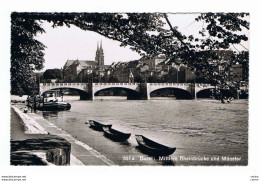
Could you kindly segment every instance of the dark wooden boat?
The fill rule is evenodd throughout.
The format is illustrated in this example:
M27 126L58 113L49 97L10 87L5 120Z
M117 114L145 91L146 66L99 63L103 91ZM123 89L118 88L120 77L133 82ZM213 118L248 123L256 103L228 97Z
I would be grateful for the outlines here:
M170 155L175 152L176 148L177 147L170 147L160 144L145 137L141 135L135 135L136 137L137 142L139 146L140 150L150 155L155 156L166 156Z
M94 129L99 131L103 131L103 126L113 127L111 126L113 125L106 125L101 123L94 120L89 120L90 127Z
M46 111L61 111L70 110L71 106L71 104L64 102L48 102L44 103L40 108L39 106L39 110Z
M105 136L110 138L116 141L123 141L128 139L131 135L131 133L124 133L114 129L110 126L103 126L103 129Z

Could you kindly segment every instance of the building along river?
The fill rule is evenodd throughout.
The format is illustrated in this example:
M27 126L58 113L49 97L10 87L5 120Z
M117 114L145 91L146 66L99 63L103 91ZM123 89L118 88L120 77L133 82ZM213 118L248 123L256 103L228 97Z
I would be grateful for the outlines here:
M118 165L247 165L248 161L248 100L235 100L229 104L221 104L220 101L209 99L185 100L165 99L137 100L109 99L106 97L99 97L94 101L82 101L77 97L65 97L65 101L69 102L72 106L71 111L51 112L37 112L51 122L104 155ZM145 154L139 151L134 135L141 134L158 142L166 145L176 147L176 152L168 157L156 159ZM102 132L99 132L92 129L85 122L91 119L101 121L105 123L113 124L113 128L125 132L132 133L131 137L126 142L115 142L105 137Z

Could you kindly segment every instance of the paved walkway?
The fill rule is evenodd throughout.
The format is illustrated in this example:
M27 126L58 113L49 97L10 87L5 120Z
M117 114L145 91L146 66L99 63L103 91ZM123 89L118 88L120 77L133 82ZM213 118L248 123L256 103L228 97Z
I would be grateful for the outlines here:
M103 155L102 155L98 152L84 143L78 140L69 134L64 130L60 128L43 118L39 115L32 113L26 113L26 114L40 125L44 130L50 134L56 135L61 137L65 139L69 142L71 143L71 165L115 165L114 163Z

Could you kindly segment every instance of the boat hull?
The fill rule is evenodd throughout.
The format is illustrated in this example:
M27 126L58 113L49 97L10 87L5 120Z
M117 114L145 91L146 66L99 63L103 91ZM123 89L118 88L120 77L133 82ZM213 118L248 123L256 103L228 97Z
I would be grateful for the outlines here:
M49 103L45 103L41 106L40 107L39 109L45 111L57 111L70 110L71 106L69 103L61 102L47 102Z
M106 125L98 122L94 120L89 120L89 127L97 131L103 131L103 126L113 127L111 126L113 125Z
M131 135L131 133L124 133L119 131L107 126L103 126L104 135L109 138L115 141L124 141L128 139Z
M149 155L158 157L159 156L166 156L170 155L174 153L176 149L175 147L168 147L166 146L153 141L141 135L136 135L136 139L139 146L139 149L143 152Z

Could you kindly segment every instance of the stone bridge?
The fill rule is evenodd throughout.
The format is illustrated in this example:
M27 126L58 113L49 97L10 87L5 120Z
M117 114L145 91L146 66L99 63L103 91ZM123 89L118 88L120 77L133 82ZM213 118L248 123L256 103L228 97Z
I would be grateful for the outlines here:
M100 91L107 89L121 89L127 91L127 99L150 99L150 94L156 90L165 89L175 89L178 95L177 98L181 98L188 99L196 98L197 93L202 90L214 88L214 86L207 84L180 83L40 83L40 95L49 90L58 89L73 89L78 91L80 95L80 99L93 100L95 99L95 94Z
M113 88L122 89L126 91L128 95L127 96L128 99L138 99L138 97L140 93L140 84L138 83L93 83L92 88L92 100L94 100L95 96L96 93L102 90L109 89Z
M215 87L208 84L202 84L184 83L147 83L147 98L150 99L150 94L155 91L161 89L170 89L172 88L178 90L179 98L196 98L197 93L202 90L213 88Z

